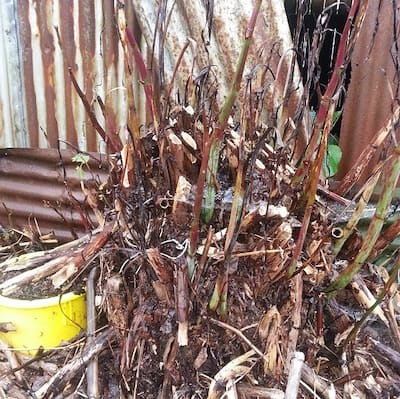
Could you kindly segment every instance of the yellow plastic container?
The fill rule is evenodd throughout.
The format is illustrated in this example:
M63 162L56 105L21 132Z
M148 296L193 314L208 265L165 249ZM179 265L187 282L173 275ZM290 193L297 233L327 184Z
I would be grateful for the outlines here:
M86 328L86 305L85 294L79 295L72 293L68 293L63 295L50 298L33 300L21 300L0 296L0 323L9 323L16 331L9 331L5 333L0 332L0 338L10 346L16 350L27 354L34 355L40 347L48 350L58 346L63 342L74 338L82 329Z

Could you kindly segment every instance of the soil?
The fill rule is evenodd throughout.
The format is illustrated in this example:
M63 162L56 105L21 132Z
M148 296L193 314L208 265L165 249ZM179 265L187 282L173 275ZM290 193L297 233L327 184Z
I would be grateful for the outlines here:
M86 283L83 278L75 281L73 284L68 284L67 287L55 288L52 282L50 277L39 280L36 282L32 282L28 284L22 286L15 292L8 297L23 300L31 300L49 298L63 294L67 292L82 293L86 285ZM3 271L0 275L0 284L20 274L22 272L16 271L11 271L5 272Z

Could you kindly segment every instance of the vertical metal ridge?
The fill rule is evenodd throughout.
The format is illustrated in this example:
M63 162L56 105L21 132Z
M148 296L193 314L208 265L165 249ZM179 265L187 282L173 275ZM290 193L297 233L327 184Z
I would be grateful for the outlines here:
M373 2L369 1L365 19L358 38L355 45L351 60L351 78L344 106L340 137L340 143L343 153L338 176L339 180L349 171L361 153L369 145L371 138L384 126L386 119L391 115L393 102L400 97L399 79L400 78L393 61L400 54L392 54L396 49L394 45L394 37L398 37L400 30L400 23L394 23L393 7L397 7L397 13L400 13L400 2L385 1L381 2ZM382 145L359 181L360 185L370 175L381 155Z
M113 110L120 130L126 125L127 115L124 86L125 80L124 61L115 22L114 1L89 0L69 1L3 0L0 5L1 13L0 28L0 70L2 74L0 100L0 146L56 148L78 147L82 150L91 151L105 150L104 146L90 122L80 98L72 86L69 75L70 68L87 99L93 106L100 122L104 125L104 119L97 102L97 98ZM8 54L17 54L12 68L8 68L9 63ZM19 85L13 74L14 69L18 72ZM4 26L4 21L10 26L14 24L13 31ZM128 24L133 25L131 12ZM16 121L14 116L18 116L20 120Z

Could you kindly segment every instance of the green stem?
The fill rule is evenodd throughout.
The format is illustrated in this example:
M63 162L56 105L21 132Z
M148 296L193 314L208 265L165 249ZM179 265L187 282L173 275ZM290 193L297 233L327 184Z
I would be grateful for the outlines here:
M396 259L394 267L387 282L385 284L380 294L377 298L375 302L370 308L366 310L361 319L357 322L352 330L346 339L343 345L344 348L353 340L362 326L365 321L372 313L382 302L389 291L392 284L396 281L400 268L400 255L398 255Z
M214 212L216 188L215 183L218 167L219 157L223 136L227 122L239 92L244 69L248 54L258 14L261 6L262 0L258 0L256 3L246 31L245 38L242 45L233 80L229 94L226 98L218 118L217 125L213 134L206 179L202 216L205 223L210 223Z
M355 228L358 222L365 207L370 199L376 184L380 176L380 173L376 173L369 179L365 188L358 203L356 208L352 214L350 219L344 228L342 237L336 240L334 245L333 252L336 257L342 248L347 239L348 239Z
M375 215L372 219L361 248L357 256L340 274L337 279L332 282L326 289L325 292L329 297L333 297L338 290L345 288L360 269L369 256L381 232L384 223L387 210L391 202L396 185L400 172L400 143L390 158L386 167L383 172L384 180L382 193L376 209Z

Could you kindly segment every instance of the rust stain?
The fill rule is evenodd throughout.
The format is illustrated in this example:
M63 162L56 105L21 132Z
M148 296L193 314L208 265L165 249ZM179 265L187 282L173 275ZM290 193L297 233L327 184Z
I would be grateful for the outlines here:
M60 241L66 241L86 233L88 228L93 228L97 226L96 221L93 214L85 202L85 197L82 192L79 177L76 171L77 164L73 162L72 157L77 153L70 150L42 149L0 149L0 224L4 228L17 228L22 229L31 228L36 229L36 222L42 234L53 232ZM85 173L85 187L96 187L107 181L108 173L107 163L104 157L99 154L93 154L89 163L91 173ZM88 215L88 220L85 219L84 215Z
M191 2L183 0L175 3L171 13L169 26L165 28L167 32L167 39L164 43L165 67L166 80L171 76L176 62L186 41L190 39L192 44L183 57L181 67L176 76L175 85L184 92L184 83L192 73L196 76L205 68L210 66L218 84L218 99L221 105L229 91L248 23L252 13L254 4L250 1L234 0L227 2L214 2L213 17L210 39L207 30L207 2ZM277 127L284 141L292 143L295 136L300 138L296 140L295 159L300 157L307 141L308 129L302 96L303 88L291 37L283 2L276 1L272 2L263 2L250 48L239 98L243 97L246 77L251 72L259 84L257 88L266 92L262 117L267 123ZM157 25L159 4L154 0L143 1L133 0L139 23L148 47L152 46L154 39L154 32L149 28ZM159 42L156 37L155 59L159 54ZM294 71L293 79L287 78L293 64Z
M118 58L120 54L119 51L119 41L115 18L113 2L105 2L104 7L104 29L102 38L103 44L104 74L103 83L104 85L105 97L103 101L107 109L112 110L114 114L119 106L117 99L119 89L115 90L118 85ZM122 69L119 73L123 74L123 62L122 65Z
M396 50L395 41L399 36L400 23L394 23L393 7L397 7L396 13L398 17L400 10L399 1L369 2L365 19L353 52L351 60L351 80L345 102L340 137L340 143L343 153L338 176L340 180L350 169L361 153L368 145L372 137L384 125L385 121L391 113L393 101L399 98L400 93L398 72L394 64L394 60L398 59L399 55L394 53ZM360 185L367 178L383 153L381 147L360 180Z
M113 1L96 2L85 0L77 2L52 0L48 1L26 0L16 0L16 8L18 16L18 38L15 38L16 51L21 53L21 69L23 73L24 95L23 101L26 109L27 119L25 128L29 135L29 146L34 147L47 147L58 148L60 141L63 147L79 148L86 151L98 151L100 141L85 112L81 101L72 86L68 73L70 66L89 102L95 104L97 94L104 103L111 102L121 124L126 123L126 112L116 95L110 95L124 79L123 63L120 62L119 39L116 28ZM129 5L129 25L133 25L133 7Z
M94 7L93 1L87 1L79 1L79 24L80 38L79 51L81 52L83 75L83 79L85 91L90 100L93 101L94 85L94 78L92 71L92 65L94 64L95 48L95 38ZM86 144L87 148L95 149L97 144L96 133L90 122L85 124L86 138Z
M18 22L20 37L22 61L22 68L24 77L25 93L25 101L27 112L27 130L29 133L29 141L31 147L39 147L39 131L38 124L39 126L37 111L37 104L33 80L33 67L31 37L33 35L29 20L29 9L31 6L28 0L17 0L17 7L19 18Z
M126 122L127 106L122 85L128 80L124 74L124 63L115 18L115 8L119 2L107 1L60 1L16 0L24 77L25 101L27 113L27 129L32 147L45 146L57 147L60 139L68 141L64 146L79 147L83 150L97 151L99 139L85 113L80 99L73 88L68 75L68 68L71 67L83 92L96 109L97 114L104 128L104 122L95 98L99 95L107 109L114 109L117 131L121 130ZM184 56L176 80L183 89L188 76L192 71L193 62L197 62L194 73L198 73L206 66L211 65L219 83L222 101L229 88L243 38L244 31L253 7L251 1L233 0L226 4L216 1L210 39L208 38L207 13L205 4L185 0L174 3L170 23L166 28L166 40L164 44L166 83L170 80L175 63L187 40L193 39ZM132 31L140 25L150 53L152 48L158 5L156 1L132 0L124 8L127 24ZM255 63L267 61L256 56L261 45L272 49L282 31L274 28L273 21L277 27L286 24L281 15L274 15L278 2L267 2L263 7L264 23L255 31L255 42L249 58L248 69ZM136 78L136 90L141 93L142 87ZM267 34L265 23L273 27ZM299 98L302 93L296 93L294 97ZM287 49L287 42L280 55ZM140 110L143 104L136 104ZM156 48L156 57L160 53ZM149 59L149 65L154 66Z
M49 147L56 147L58 144L58 124L54 115L56 115L55 102L56 101L54 89L54 53L55 49L54 42L54 29L52 29L52 22L49 18L49 14L52 14L53 2L37 2L37 17L40 33L41 54L44 74L44 81L46 112L46 128L44 133L48 141Z
M68 68L71 67L75 74L77 67L75 61L76 55L75 38L73 26L73 9L74 5L73 2L63 2L64 6L60 8L60 34L61 46L63 54L63 62L65 85L65 108L67 132L67 141L74 146L78 146L78 141L79 134L74 121L74 109L80 106L80 104L68 75ZM87 148L90 150L94 150L94 148Z

